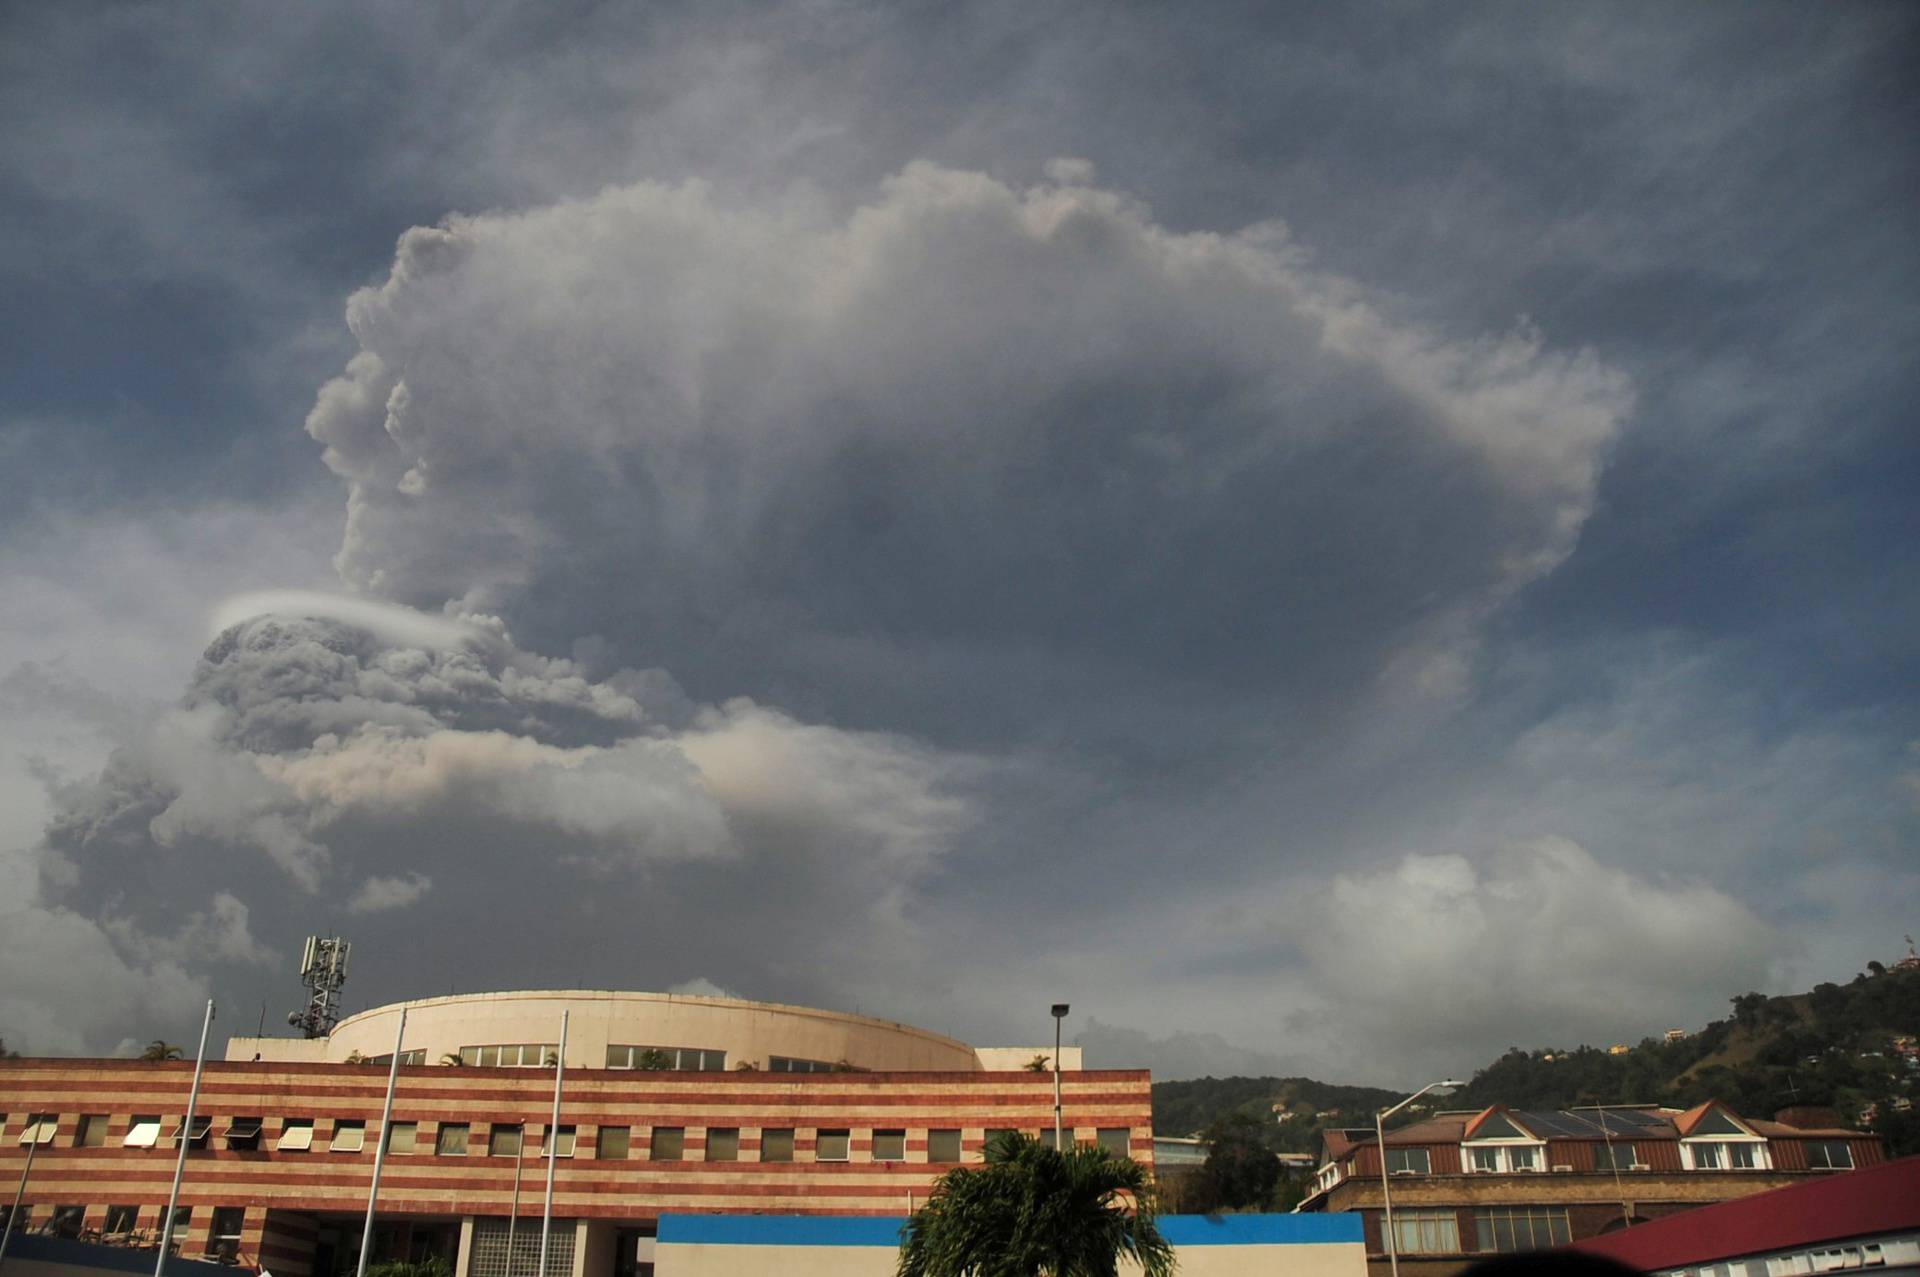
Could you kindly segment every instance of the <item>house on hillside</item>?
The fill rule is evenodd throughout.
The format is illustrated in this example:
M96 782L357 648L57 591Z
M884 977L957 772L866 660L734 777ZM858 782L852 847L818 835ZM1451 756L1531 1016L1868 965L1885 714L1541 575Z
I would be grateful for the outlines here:
M1473 1112L1444 1112L1386 1134L1384 1184L1381 1152L1372 1129L1326 1130L1312 1194L1297 1208L1303 1211L1354 1211L1362 1215L1370 1260L1388 1272L1384 1215L1391 1205L1394 1247L1403 1277L1447 1277L1466 1268L1474 1255L1554 1247L1695 1207L1885 1161L1885 1150L1877 1136L1842 1127L1830 1111L1785 1109L1771 1121L1747 1118L1712 1100L1687 1111L1646 1106L1540 1111L1495 1107Z

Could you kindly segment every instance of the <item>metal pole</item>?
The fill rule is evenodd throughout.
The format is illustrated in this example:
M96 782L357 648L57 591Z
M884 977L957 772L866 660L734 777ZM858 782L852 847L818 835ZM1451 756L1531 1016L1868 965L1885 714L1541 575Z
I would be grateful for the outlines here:
M560 1115L569 1011L563 1009L558 1052L556 1058L556 1072L552 1116L546 1135L546 1146L548 1167L542 1225L539 1269L537 1277L546 1277L548 1252L556 1167L558 1119Z
M5 1253L20 1213L23 1194L28 1182L39 1143L38 1119L44 1114L29 1114L36 1120L33 1128L34 1134L13 1203L5 1225L4 1232L0 1232L0 1264L4 1263Z
M1054 1101L1054 1129L1055 1139L1054 1146L1057 1151L1064 1151L1062 1147L1062 1105L1060 1059L1061 1033L1063 1017L1055 1016L1056 1034L1055 1050L1052 1056Z
M188 1148L191 1142L198 1093L200 1088L210 1027L215 1015L215 1004L212 998L207 1002L185 1120L180 1133L176 1166L166 1210L162 1220L162 1227L154 1277L162 1277L168 1255L173 1225L173 1218L177 1205Z
M1389 1256L1391 1277L1398 1277L1397 1252L1393 1231L1391 1196L1383 1129L1383 1116L1381 1111L1376 1111L1376 1150L1379 1160L1383 1195L1384 1215L1383 1239Z
M401 1008L390 1066L390 1076L385 1098L358 1262L357 1277L365 1277L370 1255L378 1191L389 1142L389 1135L407 1014L405 1006Z
M511 1211L507 1236L505 1271L504 1277L512 1277L513 1270L514 1246L519 1204L524 1153L525 1131L523 1125L520 1148L516 1151L515 1170Z

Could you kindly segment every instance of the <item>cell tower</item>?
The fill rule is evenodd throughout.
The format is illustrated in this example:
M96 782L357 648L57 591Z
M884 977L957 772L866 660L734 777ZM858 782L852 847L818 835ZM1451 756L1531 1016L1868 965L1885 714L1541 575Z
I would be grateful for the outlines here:
M342 938L309 936L304 943L300 971L301 980L310 993L306 1008L288 1015L288 1024L302 1030L305 1037L311 1039L328 1036L338 1021L339 994L346 978L351 945Z

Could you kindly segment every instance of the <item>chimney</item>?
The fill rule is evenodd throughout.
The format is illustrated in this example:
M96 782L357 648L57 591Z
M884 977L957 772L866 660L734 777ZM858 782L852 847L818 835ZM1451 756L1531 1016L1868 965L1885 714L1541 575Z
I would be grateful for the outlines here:
M1776 1112L1774 1120L1781 1124L1804 1130L1825 1129L1829 1130L1843 1128L1845 1124L1836 1110L1830 1107L1809 1105L1799 1105L1785 1108Z

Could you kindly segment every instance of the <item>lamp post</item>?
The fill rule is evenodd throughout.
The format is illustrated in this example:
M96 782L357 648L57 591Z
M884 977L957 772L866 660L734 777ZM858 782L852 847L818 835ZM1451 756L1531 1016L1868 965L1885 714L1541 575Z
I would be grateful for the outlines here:
M1455 1088L1466 1084L1457 1080L1448 1079L1430 1083L1387 1109L1376 1111L1375 1119L1376 1133L1376 1152L1379 1157L1384 1209L1383 1238L1389 1259L1392 1277L1398 1277L1397 1252L1393 1231L1391 1196L1383 1127L1384 1117L1391 1116L1431 1091Z
M1055 1151L1062 1151L1062 1106L1060 1064L1060 1055L1062 1023L1070 1008L1068 1003L1057 1003L1051 1005L1051 1013L1056 1023L1055 1048L1052 1058L1053 1074Z

